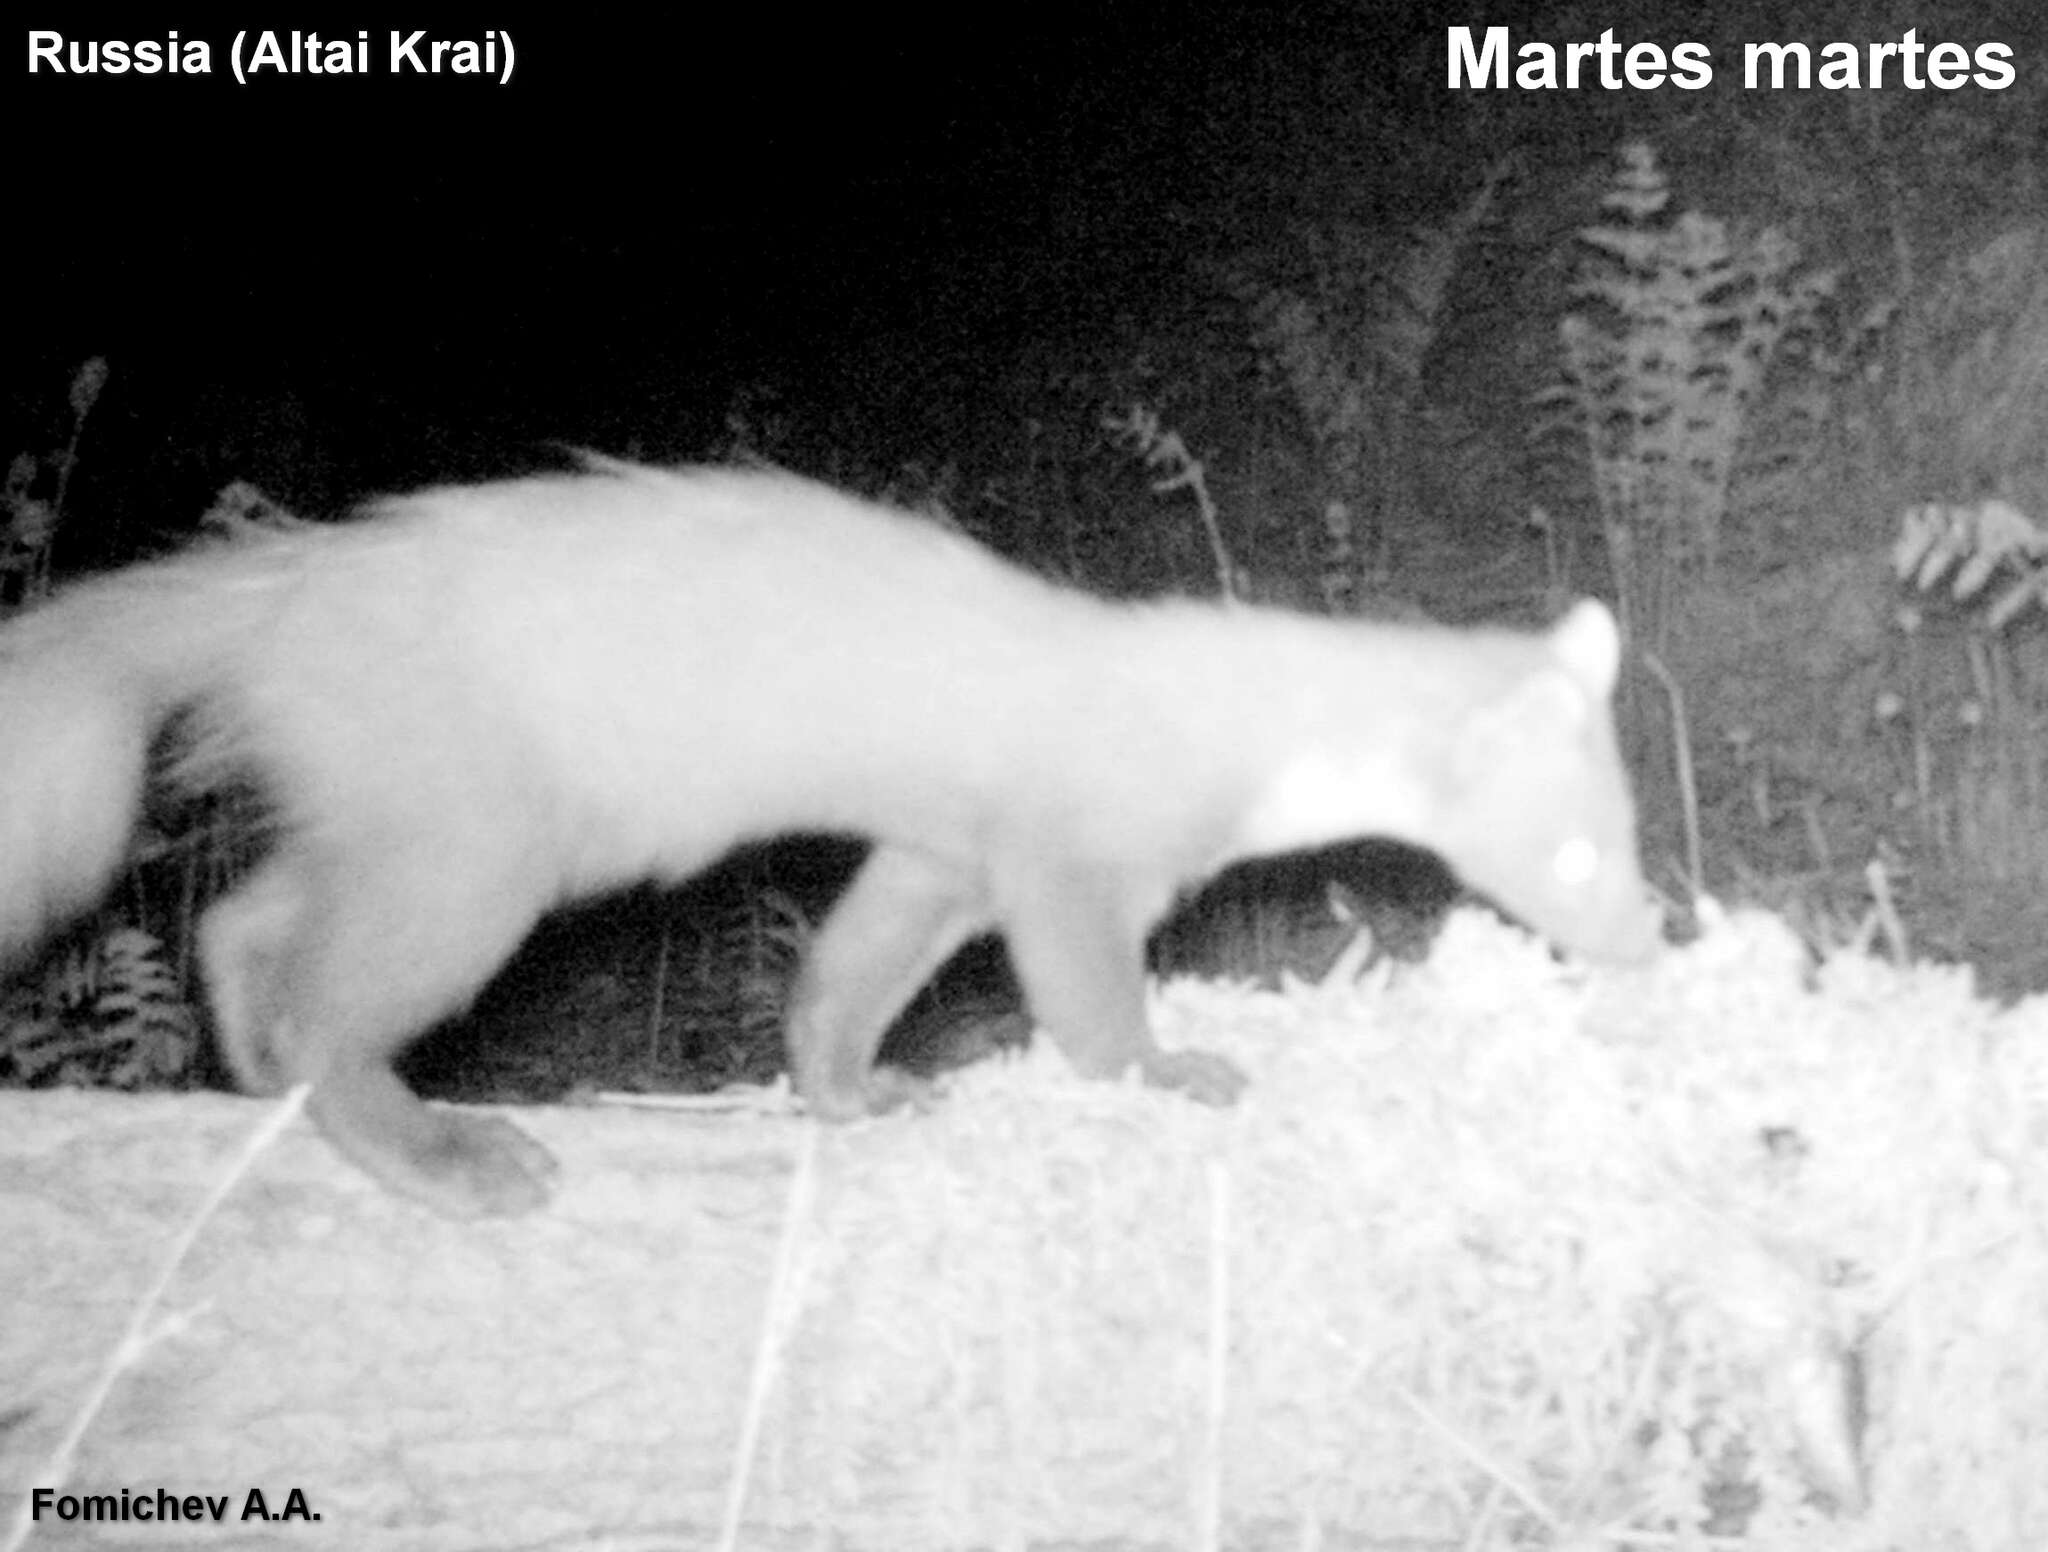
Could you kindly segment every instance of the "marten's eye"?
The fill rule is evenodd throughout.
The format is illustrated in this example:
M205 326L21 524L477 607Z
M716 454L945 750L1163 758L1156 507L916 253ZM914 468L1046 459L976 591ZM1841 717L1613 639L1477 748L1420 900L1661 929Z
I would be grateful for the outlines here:
M1599 869L1599 851L1595 843L1585 836L1574 836L1559 847L1552 860L1552 872L1556 880L1567 887L1578 888L1592 882Z

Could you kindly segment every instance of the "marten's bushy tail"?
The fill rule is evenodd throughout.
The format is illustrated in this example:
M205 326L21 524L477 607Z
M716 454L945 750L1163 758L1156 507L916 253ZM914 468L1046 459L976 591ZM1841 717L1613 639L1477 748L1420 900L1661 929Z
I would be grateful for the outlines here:
M246 651L267 590L234 548L141 568L77 588L0 624L0 967L10 966L53 929L98 901L124 860L143 796L152 738L173 710L204 701L228 685L225 669L239 643Z

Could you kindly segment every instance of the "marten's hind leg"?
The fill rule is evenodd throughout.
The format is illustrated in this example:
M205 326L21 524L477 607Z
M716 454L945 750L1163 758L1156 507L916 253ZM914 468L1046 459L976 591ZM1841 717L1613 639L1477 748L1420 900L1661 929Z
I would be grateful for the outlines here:
M523 939L540 914L546 893L508 857L452 854L445 838L388 836L333 851L296 846L271 859L250 882L211 911L204 928L210 990L227 1060L244 1082L263 1091L309 1081L308 1111L336 1149L391 1189L454 1216L525 1211L545 1201L556 1166L546 1150L504 1119L426 1106L397 1079L391 1061L411 1039L466 1004Z
M304 908L301 868L274 857L206 910L199 925L198 938L209 1003L222 1057L244 1091L260 1095L280 1092L291 1083L289 1054L273 1049L288 992L287 978L295 934Z
M875 1053L892 1020L957 948L991 922L977 875L955 865L905 849L878 844L812 940L792 992L786 1033L794 1086L812 1114L829 1119L847 1119L902 1102L922 1086L903 1076L875 1070Z

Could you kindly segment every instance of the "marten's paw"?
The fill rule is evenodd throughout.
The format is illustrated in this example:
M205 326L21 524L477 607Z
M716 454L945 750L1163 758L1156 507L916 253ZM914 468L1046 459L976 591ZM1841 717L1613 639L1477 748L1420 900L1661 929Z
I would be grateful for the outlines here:
M496 1115L426 1106L402 1086L385 1067L367 1066L331 1070L308 1099L308 1111L335 1148L386 1187L451 1217L503 1216L531 1211L548 1201L559 1165L547 1149L510 1122Z
M1150 1085L1183 1093L1197 1102L1214 1106L1234 1104L1248 1083L1246 1076L1235 1064L1216 1054L1201 1050L1155 1051L1142 1058L1140 1068L1144 1081Z
M416 1198L451 1217L516 1215L534 1210L549 1201L560 1166L550 1151L514 1124L496 1115L433 1111L436 1135L430 1146L403 1159L404 1174L383 1175L384 1168L400 1164L399 1159L365 1162L372 1173L381 1175L392 1188Z
M850 1090L822 1087L804 1096L807 1112L823 1120L843 1121L905 1109L928 1110L934 1103L938 1092L932 1081L893 1066L884 1065L873 1068L858 1086Z

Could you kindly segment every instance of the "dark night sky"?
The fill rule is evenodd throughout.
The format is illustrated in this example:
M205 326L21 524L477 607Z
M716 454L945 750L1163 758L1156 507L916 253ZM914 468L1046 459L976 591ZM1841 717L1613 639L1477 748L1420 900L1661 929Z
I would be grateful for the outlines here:
M1446 22L1507 23L1539 13L1525 0L1483 14L1399 0L1110 0L1035 4L1003 7L681 7L634 26L551 7L539 23L509 18L519 62L509 87L454 77L390 80L378 55L371 76L271 77L238 87L227 70L229 31L213 32L214 76L27 76L24 30L0 106L11 150L8 450L62 442L68 376L87 356L105 355L114 371L84 452L86 478L163 486L174 453L197 490L166 490L159 505L189 508L211 495L221 442L278 440L265 415L284 402L326 463L317 489L280 492L315 509L369 487L485 475L563 442L677 458L707 451L737 390L802 383L826 406L869 402L930 363L935 383L972 383L1032 346L1056 362L1127 317L1151 318L1205 255L1283 247L1302 227L1359 218L1395 232L1455 207L1510 138L1556 186L1575 167L1596 184L1623 134L1655 134L1661 116L1676 147L1699 145L1702 101L1679 93L1449 94L1442 82ZM1762 0L1641 7L1598 20L1648 37L1767 37L1793 22ZM2030 0L1986 0L1984 9L1921 17L1933 35L2039 28ZM1788 148L1842 118L1853 103L1757 102ZM1897 27L1843 0L1808 17L1817 35L1896 36ZM386 37L390 17L338 13L327 35ZM2026 110L2016 94L1969 104L1990 125ZM1722 160L1773 165L1737 135Z
M920 329L965 351L1019 308L1111 306L1120 280L1176 244L1175 219L1245 172L1244 151L1270 107L1254 84L1273 61L1391 63L1418 35L1372 22L1375 8L1341 4L1211 7L1111 4L970 11L741 8L738 20L514 24L518 70L509 88L455 78L391 81L382 72L379 18L339 16L339 36L370 28L374 74L232 82L225 33L197 33L215 43L215 76L20 76L6 93L11 145L29 147L12 188L18 280L11 392L17 422L47 421L77 360L105 354L115 367L106 418L169 424L195 396L292 390L315 416L402 441L431 423L459 446L468 428L539 440L654 435L685 409L712 417L734 386L829 356L863 334Z

